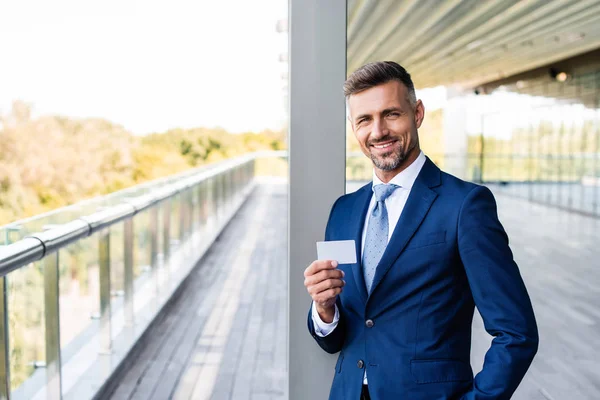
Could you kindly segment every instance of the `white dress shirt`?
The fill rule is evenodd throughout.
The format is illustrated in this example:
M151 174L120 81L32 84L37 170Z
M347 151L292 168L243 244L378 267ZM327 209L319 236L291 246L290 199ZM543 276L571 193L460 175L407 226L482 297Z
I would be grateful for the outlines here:
M386 208L388 213L389 228L388 237L388 243L404 208L413 185L425 162L426 158L422 151L416 160L390 180L389 184L395 184L399 186L385 201ZM321 321L313 301L312 308L312 317L316 334L321 337L329 335L337 326L339 319L339 312L336 304L335 307L335 313L333 321L329 324ZM363 255L365 241L369 219L376 202L375 195L372 196L363 228L361 244L361 260ZM373 186L384 183L373 173ZM367 376L365 371L363 384L367 385Z

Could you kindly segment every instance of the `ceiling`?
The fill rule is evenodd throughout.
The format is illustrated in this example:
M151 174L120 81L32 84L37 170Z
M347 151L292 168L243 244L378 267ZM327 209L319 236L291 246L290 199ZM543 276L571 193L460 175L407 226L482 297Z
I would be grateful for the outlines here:
M392 60L401 64L410 72L416 87L423 88L441 85L454 85L471 88L481 84L501 79L583 53L600 47L600 0L505 0L499 1L465 0L348 0L348 71L352 72L365 63L380 60Z

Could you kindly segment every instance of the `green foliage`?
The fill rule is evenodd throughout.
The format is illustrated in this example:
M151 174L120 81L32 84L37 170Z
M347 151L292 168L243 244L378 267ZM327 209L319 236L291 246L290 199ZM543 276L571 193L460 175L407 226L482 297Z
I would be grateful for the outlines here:
M222 129L197 128L191 129L173 129L163 133L155 133L144 136L135 136L120 126L105 120L95 118L75 119L62 116L49 116L32 119L30 105L22 102L15 102L10 113L0 116L0 226L24 218L38 214L88 198L116 191L143 182L174 174L195 167L258 150L284 149L284 133L268 131L256 133L231 134Z

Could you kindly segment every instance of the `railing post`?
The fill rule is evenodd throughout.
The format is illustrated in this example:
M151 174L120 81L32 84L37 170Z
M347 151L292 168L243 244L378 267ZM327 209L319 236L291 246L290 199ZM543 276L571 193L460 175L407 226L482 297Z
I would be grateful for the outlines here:
M219 181L218 176L214 176L211 180L212 200L213 221L217 224L219 219L219 208L218 204L219 200Z
M170 245L171 241L170 234L170 227L171 221L170 223L171 209L171 198L165 200L162 207L163 211L163 266L166 266L168 261L170 257Z
M212 200L213 221L218 224L219 210L218 204L219 198L219 190L218 186L219 180L218 176L214 176L211 180Z
M180 216L179 225L179 248L183 244L185 237L186 212L186 202L185 200L187 191L180 192L178 197L179 205L179 218Z
M158 253L158 216L159 206L154 204L150 210L150 236L151 234L150 243L150 264L151 268L152 278L155 282L155 291L157 295L159 290L158 279L157 267Z
M193 217L191 217L193 213L192 206L190 200L190 195L191 189L187 189L185 193L183 198L185 205L185 209L184 222L185 220L184 229L184 237L185 239L189 238L190 234L190 225L192 218Z
M197 193L199 184L195 184L190 190L190 203L191 207L190 220L190 224L191 226L190 231L192 235L196 232L199 225L200 220L199 215L198 199L199 195Z
M193 194L194 194L195 187L191 187L188 191L186 195L186 200L188 207L187 217L186 219L187 235L190 239L192 237L195 227L195 215L194 198Z
M43 262L44 268L45 339L46 349L46 399L51 400L61 400L62 392L61 361L60 330L59 286L59 251L45 257Z
M219 200L217 206L219 213L220 219L221 219L226 207L225 206L225 178L224 173L223 173L219 175Z
M214 184L214 180L215 179L211 178L206 181L206 188L207 192L206 196L207 206L207 222L212 230L215 224L215 197Z
M239 197L240 176L241 168L242 167L238 166L234 169L234 171L233 190L235 203Z
M109 354L112 350L111 307L111 288L110 265L110 227L99 232L99 275L100 297L100 354Z
M222 217L226 210L226 184L225 173L223 173L219 176L220 180L220 198L218 206L220 208L221 212L220 214L222 219Z
M134 224L133 217L124 220L124 243L123 241L124 249L124 301L125 323L128 327L134 325L133 280L133 270L134 256L133 252L134 242Z
M240 194L244 187L246 165L245 163L239 167L239 175L238 185Z
M206 189L206 181L202 181L198 186L198 198L199 220L199 230L205 231L206 227L206 203L205 199Z
M238 167L237 172L237 189L236 187L238 197L241 197L241 192L244 186L244 171L245 165L242 165Z
M228 204L227 210L228 212L231 208L233 203L233 183L234 171L232 170L228 170L225 176L226 182L226 188L227 206Z
M10 364L9 341L9 326L8 301L8 283L7 276L2 276L0 279L0 400L9 400L11 396L10 375Z
M239 170L239 188L240 194L241 194L245 186L246 164L245 164L241 166Z
M233 205L234 191L235 173L235 170L233 169L229 171L228 172L226 176L227 186L228 196L227 194L228 199L229 209L231 209Z
M248 186L250 174L250 164L251 166L253 161L249 161L249 162L245 164L243 171L243 177L242 182L243 180L243 185L244 189Z
M221 185L221 198L220 202L221 210L222 210L221 215L225 214L228 208L227 199L227 170L220 175L221 181L220 179Z

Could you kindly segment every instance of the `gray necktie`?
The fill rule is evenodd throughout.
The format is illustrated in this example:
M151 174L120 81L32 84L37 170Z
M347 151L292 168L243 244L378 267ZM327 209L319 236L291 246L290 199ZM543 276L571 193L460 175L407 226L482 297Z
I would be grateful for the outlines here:
M386 210L385 201L393 192L399 186L392 184L379 184L372 187L377 201L371 213L368 224L363 253L363 271L367 292L370 293L373 280L377 266L383 254L388 242L388 236L389 226L387 208Z

